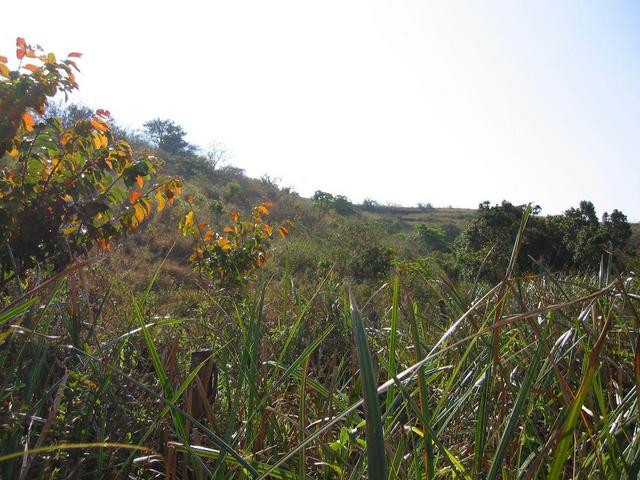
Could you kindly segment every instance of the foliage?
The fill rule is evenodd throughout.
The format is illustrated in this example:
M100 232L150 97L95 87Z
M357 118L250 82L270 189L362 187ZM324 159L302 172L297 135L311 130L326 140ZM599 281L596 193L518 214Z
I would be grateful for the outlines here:
M333 203L334 197L332 194L318 190L314 194L312 198L312 202L314 206L322 213L326 213L331 207Z
M191 236L195 239L197 243L189 260L195 269L226 287L233 287L245 284L249 276L258 268L265 263L267 258L266 254L276 230L283 237L288 236L288 222L275 228L265 222L264 218L270 214L271 202L265 202L253 208L251 218L243 221L239 212L235 211L231 213L231 224L223 228L221 232L214 232L207 223L197 223L195 211L191 208L180 222L179 227L183 234Z
M367 198L363 200L362 204L362 208L365 210L370 211L374 211L378 208L380 207L380 203L373 199Z
M195 151L195 147L187 142L184 138L187 134L182 127L171 120L165 119L155 118L144 123L145 131L147 136L156 147L170 154L193 154Z
M374 281L382 281L389 273L393 264L394 254L393 249L374 244L367 246L359 251L358 254L352 257L349 263L348 268L349 275L357 282Z
M77 256L86 252L96 245L108 250L112 241L127 232L135 232L151 212L155 203L158 210L180 193L181 181L176 178L162 178L151 184L151 179L156 170L155 157L146 156L136 159L127 142L115 140L111 130L108 111L99 110L89 119L76 121L72 127L64 128L59 120L52 117L36 122L33 117L44 113L49 100L59 92L67 93L77 88L72 69L77 69L74 59L81 55L73 52L68 59L59 62L53 53L45 55L40 47L27 45L22 39L18 39L17 59L29 58L33 63L21 64L17 70L10 71L5 58L0 58L0 88L4 102L0 122L0 246L0 264L4 281L16 274L22 274L39 262L59 270Z
M449 250L450 246L447 241L447 233L441 225L421 223L416 228L421 241L428 251L445 251Z
M578 208L568 209L561 215L543 217L539 215L541 208L535 207L528 223L517 260L517 265L521 272L532 272L539 271L541 267L556 271L583 271L596 265L607 248L623 249L631 235L630 227L624 215L616 209L611 215L605 214L602 223L598 221L593 204L583 200ZM477 219L471 223L455 243L454 252L466 274L473 277L481 270L486 279L498 280L509 262L512 250L512 240L516 235L525 209L524 205L516 206L504 200L500 205L491 206L488 201L480 204Z
M330 208L340 215L349 215L355 213L355 210L350 200L345 195L336 195L318 190L315 193L312 199L313 205L322 213L326 213Z

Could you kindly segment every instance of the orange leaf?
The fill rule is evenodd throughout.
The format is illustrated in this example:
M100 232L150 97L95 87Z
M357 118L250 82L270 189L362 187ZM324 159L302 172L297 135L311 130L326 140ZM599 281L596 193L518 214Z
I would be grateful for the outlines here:
M39 69L36 65L32 64L27 64L22 67L30 71L35 73L35 72L39 70Z
M278 231L283 238L287 237L289 233L287 228L283 226L282 226L278 228Z
M8 61L7 57L0 55L0 63L5 63L5 65Z
M110 244L108 240L104 239L100 239L98 242L98 243L100 247L103 251L109 251L110 249Z
M74 133L70 130L68 130L61 136L60 141L61 144L64 145L72 138L73 134Z
M66 63L73 66L75 70L79 72L80 71L77 65L74 61L70 60L66 60Z
M231 213L231 217L234 222L237 222L239 218L239 213L238 211L234 211Z
M22 119L24 127L26 131L32 131L34 127L35 123L33 117L30 113L26 112L23 115Z
M82 57L82 53L76 52L72 52L68 54L67 57L76 58L80 58Z
M133 189L130 193L129 198L131 204L133 205L142 195L142 193L138 191L134 190Z
M99 118L94 117L91 119L91 123L92 127L99 131L103 133L106 132L110 130L110 126L105 122L99 119Z
M262 205L268 208L271 208L273 205L274 204L270 201L266 201L265 203L264 201Z
M258 205L256 208L257 211L265 215L269 215L270 212L269 212L268 208L263 205Z
M215 236L213 231L209 230L204 234L203 239L205 241L209 241L213 239L214 237Z
M26 43L24 39L24 38L19 37L16 41L16 45L17 47L16 51L16 55L19 60L23 59L26 53Z
M193 195L189 195L186 197L186 201L191 204L192 203L194 198Z
M227 233L230 233L237 234L237 230L236 227L230 227L226 226L228 227L224 227L223 231Z
M136 178L136 182L138 186L138 187L142 189L144 182L143 178L139 175Z

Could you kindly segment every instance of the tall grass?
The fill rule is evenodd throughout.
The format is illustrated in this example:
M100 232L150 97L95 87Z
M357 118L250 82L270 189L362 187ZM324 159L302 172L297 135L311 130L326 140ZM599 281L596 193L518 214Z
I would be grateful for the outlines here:
M453 281L435 268L422 279L422 289L401 275L371 292L358 287L352 297L331 271L316 285L298 285L288 272L238 296L212 291L202 295L199 314L187 317L154 318L153 279L141 295L131 292L124 316L110 317L110 301L104 297L94 300L71 279L87 266L74 267L37 290L23 293L0 312L0 478L316 478L320 479L391 478L425 479L470 478L636 478L640 469L639 413L640 355L639 284L636 276L616 274L607 256L596 275L519 275L512 264L498 286ZM197 419L185 397L198 391L201 364L190 370L189 352L207 346L220 374L214 403L204 405Z

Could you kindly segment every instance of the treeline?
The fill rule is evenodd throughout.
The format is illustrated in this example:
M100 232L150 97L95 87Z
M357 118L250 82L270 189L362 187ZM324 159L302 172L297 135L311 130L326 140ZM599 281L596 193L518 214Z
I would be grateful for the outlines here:
M563 271L571 272L591 271L605 252L623 253L632 234L627 218L619 209L605 214L598 220L593 202L583 200L577 208L570 208L560 215L540 216L540 206L513 205L507 200L498 205L490 205L488 201L479 205L478 216L454 242L453 253L462 273L467 276L479 275L490 280L499 280L510 259L515 239L525 215L529 214L525 226L516 265L520 272Z

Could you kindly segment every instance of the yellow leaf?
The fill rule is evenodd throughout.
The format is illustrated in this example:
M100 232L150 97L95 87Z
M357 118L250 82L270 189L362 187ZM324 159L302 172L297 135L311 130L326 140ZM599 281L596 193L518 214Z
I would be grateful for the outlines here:
M287 228L283 226L282 226L278 228L278 231L283 238L287 237L289 233Z
M265 215L269 215L270 212L269 212L268 208L263 205L258 205L256 208L257 211Z
M140 223L144 220L145 216L145 210L141 203L137 203L134 207L134 215L136 219Z
M155 196L155 197L157 201L157 211L160 212L164 209L166 202L165 197L162 193L158 191Z
M102 142L99 134L93 134L92 137L92 141L94 148L98 149L101 148Z
M0 64L0 75L5 76L3 77L9 78L10 76L10 71L8 67L5 64L1 63Z
M22 119L24 127L26 131L32 131L34 127L35 123L33 117L30 113L26 112L23 115Z
M192 210L190 211L189 211L185 217L184 222L184 227L186 228L191 226L194 225L194 211Z
M5 56L0 55L0 63L5 63L5 65L8 61L7 57Z
M223 231L227 233L230 233L237 234L237 230L236 227L230 227L226 226L228 227L224 227Z
M229 246L229 240L225 237L221 237L217 242L217 243L223 250L227 250L231 248L230 244Z

